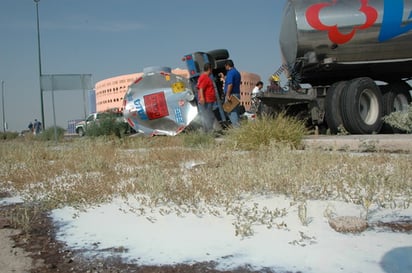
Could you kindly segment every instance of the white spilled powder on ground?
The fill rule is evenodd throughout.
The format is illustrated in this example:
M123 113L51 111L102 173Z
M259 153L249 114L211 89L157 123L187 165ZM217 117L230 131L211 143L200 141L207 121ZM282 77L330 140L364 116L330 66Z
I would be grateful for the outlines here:
M68 248L84 250L86 255L120 255L129 261L142 265L171 265L176 264L215 261L220 269L231 269L246 265L255 269L268 268L278 272L295 271L319 273L342 272L397 272L401 273L412 272L412 235L381 228L370 228L359 234L348 234L338 233L329 226L328 219L325 215L331 212L338 216L362 216L365 212L361 206L337 201L307 201L307 225L303 225L298 216L298 205L282 196L248 198L245 202L251 206L258 203L260 208L266 206L269 210L282 209L288 210L286 216L275 220L278 224L282 223L287 224L281 228L268 228L264 225L253 224L254 235L243 238L235 234L235 216L226 214L222 207L218 216L207 214L200 216L190 213L161 215L158 210L147 208L143 216L130 211L130 199L127 204L121 199L82 211L78 211L68 207L52 211L52 216L58 228L57 239L66 243ZM412 219L412 208L405 209L387 210L376 208L369 213L368 222L385 221L396 219ZM135 209L140 204L134 204Z
M5 197L0 200L0 206L4 206L14 204L20 204L24 202L22 199L23 198L17 197Z

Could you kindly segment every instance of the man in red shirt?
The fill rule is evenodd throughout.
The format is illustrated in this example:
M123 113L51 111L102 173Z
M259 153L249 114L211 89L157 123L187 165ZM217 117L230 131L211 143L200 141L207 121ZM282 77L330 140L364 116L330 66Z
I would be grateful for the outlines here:
M203 129L207 134L213 130L213 126L215 118L213 111L216 106L216 92L214 84L210 76L212 72L212 69L210 63L206 63L204 66L204 71L200 76L198 80L197 86L198 92L198 102L199 110L202 122Z

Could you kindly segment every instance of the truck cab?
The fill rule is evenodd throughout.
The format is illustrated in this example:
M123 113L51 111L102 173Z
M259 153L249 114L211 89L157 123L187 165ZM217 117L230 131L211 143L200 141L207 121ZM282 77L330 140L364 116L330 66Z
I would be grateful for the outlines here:
M218 106L215 112L215 115L217 119L223 127L226 127L228 119L222 107L224 93L223 89L224 85L223 79L226 74L226 70L224 65L227 59L229 59L229 53L227 49L218 49L205 52L197 52L186 54L183 58L183 60L186 64L190 77L189 79L191 84L192 89L196 95L195 97L197 98L197 82L200 75L203 71L203 67L205 63L210 63L212 66L212 73L216 91L217 104Z

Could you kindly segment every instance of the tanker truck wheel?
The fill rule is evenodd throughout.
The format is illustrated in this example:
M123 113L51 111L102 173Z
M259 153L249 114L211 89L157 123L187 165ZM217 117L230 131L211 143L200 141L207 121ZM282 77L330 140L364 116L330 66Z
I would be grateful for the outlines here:
M412 100L410 92L409 94L410 86L403 82L396 82L398 83L393 83L383 87L384 93L383 97L384 107L384 115L387 115L393 112L400 111L404 111L408 110L409 105Z
M409 85L403 82L397 82L381 87L383 95L383 115L386 116L393 112L402 111L407 111L410 104L412 100L409 90L410 89ZM382 128L382 133L403 133L404 131L393 127L385 122Z
M371 78L364 77L360 78L357 78L347 83L342 93L341 102L342 116L343 124L347 131L352 134L371 134L380 132L383 122L382 118L383 116L383 108L382 95L379 88Z
M342 92L347 82L341 81L342 82L337 82L331 85L327 92L325 100L325 118L327 125L330 130L331 134L337 134L343 126L343 123L341 109L341 98Z

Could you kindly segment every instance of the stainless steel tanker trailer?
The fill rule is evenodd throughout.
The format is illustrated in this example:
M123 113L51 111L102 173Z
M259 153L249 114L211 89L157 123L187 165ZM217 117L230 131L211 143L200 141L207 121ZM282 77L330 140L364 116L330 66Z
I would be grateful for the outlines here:
M124 97L124 106L123 115L131 127L137 132L149 135L164 135L175 136L181 132L197 117L198 113L197 106L194 101L195 94L190 87L189 80L184 77L172 73L171 67L148 67L143 70L144 74L133 82L129 87Z
M408 81L412 79L412 0L288 0L285 7L279 40L284 63L274 74L275 78L285 71L289 83L275 88L270 85L260 98L268 112L275 109L294 108L306 111L312 124L317 125L326 125L332 133L337 133L343 128L351 134L368 134L381 132L383 128L390 130L383 122L383 117L394 111L404 111L411 102L410 87Z

